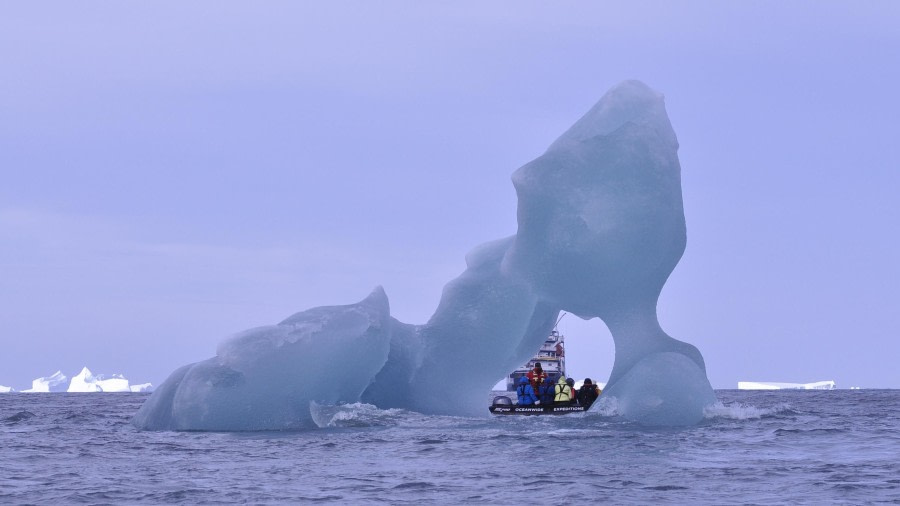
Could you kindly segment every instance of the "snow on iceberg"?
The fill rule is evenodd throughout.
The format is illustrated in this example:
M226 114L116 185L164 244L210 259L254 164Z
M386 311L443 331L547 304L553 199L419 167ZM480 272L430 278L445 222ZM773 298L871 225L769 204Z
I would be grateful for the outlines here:
M38 378L32 381L32 388L22 391L29 393L66 392L67 377L60 371L56 371L52 376Z
M221 343L214 358L179 368L156 390L135 415L133 422L137 427L147 429L201 430L245 430L290 429L315 426L310 413L310 402L329 404L356 402L386 361L389 351L392 325L387 296L379 286L364 301L351 305L314 308L294 315L278 324L245 331Z
M383 408L407 408L425 413L484 414L483 394L501 377L531 356L544 340L562 309L586 318L600 317L611 330L617 350L614 365L603 396L616 404L619 415L649 425L686 425L702 421L705 407L716 402L699 350L666 334L658 323L656 307L661 289L685 250L686 240L677 139L666 114L663 97L639 81L626 81L615 87L539 157L516 171L512 178L518 196L517 235L478 246L466 257L467 270L446 285L435 315L424 325L403 324L389 316L387 297L380 288L359 305L313 308L274 326L250 330L224 343L214 358L177 369L140 409L133 422L139 429L240 430L287 428L311 424L309 403L364 402Z
M93 375L87 367L84 367L80 373L72 378L67 391L71 393L76 392L130 392L131 390L128 380L121 375L116 375L106 378L102 375Z

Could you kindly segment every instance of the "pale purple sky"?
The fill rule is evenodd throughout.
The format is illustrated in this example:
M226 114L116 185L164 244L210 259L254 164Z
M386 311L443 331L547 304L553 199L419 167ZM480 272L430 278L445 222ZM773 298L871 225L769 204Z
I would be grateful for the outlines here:
M900 266L900 174L900 2L631 2L626 5L516 2L215 2L4 4L0 14L0 384L25 389L32 379L61 369L70 377L86 365L95 372L124 373L134 381L160 383L175 367L211 356L222 338L314 306L356 302L381 283L389 295L394 316L408 323L424 323L436 307L443 284L463 271L465 253L477 244L514 233L516 199L509 177L515 169L537 156L617 82L636 77L662 93L680 144L688 249L663 292L658 311L665 331L700 348L715 388L735 388L737 380L788 381L836 380L839 387L900 387ZM568 339L570 373L605 380L612 364L612 342L603 324L567 316L561 326Z

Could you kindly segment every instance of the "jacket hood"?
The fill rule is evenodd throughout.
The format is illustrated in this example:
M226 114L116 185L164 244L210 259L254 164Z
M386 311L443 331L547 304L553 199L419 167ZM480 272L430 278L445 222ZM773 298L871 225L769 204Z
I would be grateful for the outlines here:
M558 381L557 384L561 385L565 385L567 384L566 379L564 376L561 376Z
M528 378L524 376L520 378L519 383L520 384L528 384L529 382Z

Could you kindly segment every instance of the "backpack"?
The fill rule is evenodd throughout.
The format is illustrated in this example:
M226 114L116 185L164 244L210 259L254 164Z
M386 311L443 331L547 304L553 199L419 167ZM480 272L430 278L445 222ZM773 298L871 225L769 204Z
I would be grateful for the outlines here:
M520 384L517 388L517 393L519 404L526 405L522 403L530 397L533 405L534 400L534 396L532 393L530 396L526 393L526 389L529 385L528 384L522 385Z
M552 404L554 397L554 385L546 383L542 383L539 388L539 394L540 400L542 404Z

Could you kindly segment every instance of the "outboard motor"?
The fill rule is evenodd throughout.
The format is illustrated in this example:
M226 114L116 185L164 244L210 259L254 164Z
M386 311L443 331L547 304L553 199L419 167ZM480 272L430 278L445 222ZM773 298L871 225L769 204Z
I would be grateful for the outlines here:
M505 396L498 396L493 399L492 405L497 406L513 406L513 401L509 397Z

